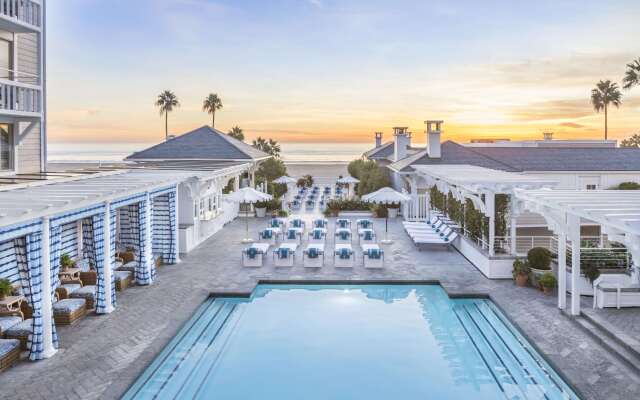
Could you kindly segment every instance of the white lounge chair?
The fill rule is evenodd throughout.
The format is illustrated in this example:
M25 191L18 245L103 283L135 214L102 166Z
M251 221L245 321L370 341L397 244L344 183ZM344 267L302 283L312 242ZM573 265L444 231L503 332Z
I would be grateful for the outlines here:
M259 241L262 242L268 243L275 246L277 243L277 237L281 232L279 228L267 228L259 232L258 237Z
M373 269L378 268L384 268L384 251L376 244L366 244L362 245L363 253L363 259L364 267Z
M363 219L357 219L356 222L358 229L366 229L373 228L373 222L371 219L365 218Z
M313 228L325 228L325 230L328 226L328 220L324 218L320 218L313 221Z
M448 236L440 237L417 237L413 238L414 244L418 245L443 245L447 246L451 245L453 241L458 237L457 233L453 232Z
M326 243L326 229L322 228L315 228L310 232L309 233L309 238L308 236L309 243Z
M336 228L341 228L350 229L351 227L351 222L349 219L343 218L339 218L337 219L336 220Z
M304 220L298 217L294 217L290 219L289 224L289 228L303 229L304 232L305 226L306 225Z
M263 264L264 256L267 252L270 245L267 243L255 243L242 251L242 260L243 266L248 267L261 267Z
M321 268L324 264L325 253L324 251L325 245L321 243L314 243L308 245L306 250L304 250L303 255L303 266L306 268Z
M335 243L351 244L352 240L352 234L350 230L351 229L343 228L337 228L335 234Z
M442 237L450 235L453 231L451 228L446 228L440 232L423 230L413 231L408 231L409 236L413 238L414 237Z
M350 244L336 244L334 254L334 267L339 268L352 268L354 264L355 256L352 248Z
M274 266L279 267L291 267L294 265L295 257L295 253L297 249L297 244L293 243L282 243L279 247L273 250Z
M283 239L283 243L292 243L301 244L302 240L302 228L289 228L284 234Z
M372 229L361 229L358 236L360 245L361 244L372 244L376 243L377 237L374 230Z

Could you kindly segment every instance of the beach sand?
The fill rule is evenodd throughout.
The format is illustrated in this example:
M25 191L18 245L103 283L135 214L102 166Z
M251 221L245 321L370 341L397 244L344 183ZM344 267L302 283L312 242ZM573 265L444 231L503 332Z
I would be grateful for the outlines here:
M308 174L314 176L315 183L322 184L333 184L340 175L344 176L348 175L347 168L348 163L344 162L320 162L316 163L286 163L287 171L290 176L296 179Z

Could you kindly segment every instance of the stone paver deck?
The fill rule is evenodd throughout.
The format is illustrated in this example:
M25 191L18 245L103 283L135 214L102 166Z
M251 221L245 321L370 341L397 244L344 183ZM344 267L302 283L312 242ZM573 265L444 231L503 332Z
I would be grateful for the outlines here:
M0 375L0 399L64 399L119 398L207 297L213 292L251 292L259 280L325 280L348 281L371 280L438 280L449 294L487 294L497 303L566 379L575 386L585 399L631 399L640 397L640 378L616 359L605 352L600 345L555 308L556 299L531 288L518 288L510 281L495 281L487 279L456 251L417 251L403 231L399 220L390 223L390 231L396 242L386 248L386 264L383 271L364 270L360 256L354 270L335 270L330 261L319 271L304 270L299 256L293 268L274 268L269 256L267 265L261 268L244 268L240 266L241 239L244 235L244 220L236 220L185 257L179 265L160 267L157 281L150 287L134 287L118 294L118 309L110 315L86 317L72 327L59 327L61 348L53 358L35 363L23 362ZM250 220L252 237L257 237L257 230L265 226L265 220ZM376 221L376 229L381 235L385 221Z

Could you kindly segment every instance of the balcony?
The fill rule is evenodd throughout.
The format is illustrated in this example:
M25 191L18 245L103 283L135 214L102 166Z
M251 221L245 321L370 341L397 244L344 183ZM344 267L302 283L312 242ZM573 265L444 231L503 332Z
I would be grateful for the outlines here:
M31 33L40 32L42 24L42 7L39 1L29 0L0 0L0 28L15 33Z
M31 84L7 80L0 78L0 116L29 117L40 117L42 109L42 103L41 99L42 95L41 87Z

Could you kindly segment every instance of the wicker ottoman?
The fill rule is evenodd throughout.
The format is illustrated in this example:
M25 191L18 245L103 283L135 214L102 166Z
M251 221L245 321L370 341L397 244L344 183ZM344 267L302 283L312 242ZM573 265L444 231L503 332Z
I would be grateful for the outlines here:
M70 325L86 315L86 303L85 299L70 298L59 301L53 304L53 312L55 323L58 325Z
M21 350L28 350L27 345L29 336L32 332L33 326L33 319L27 319L15 325L8 329L5 333L5 337L8 339L14 339L19 340Z
M95 307L96 299L96 286L91 285L87 285L73 291L68 298L77 298L86 300L86 309L91 310Z
M126 271L116 270L114 272L116 287L116 291L122 291L128 287L133 285L134 280L133 279L133 273L130 271Z
M12 339L0 339L0 372L10 367L18 361L20 357L20 344L18 340Z
M83 287L82 286L82 285L78 283L65 283L67 284L62 284L56 288L56 292L58 295L58 299L60 300L69 298L71 294L72 293L77 290Z

